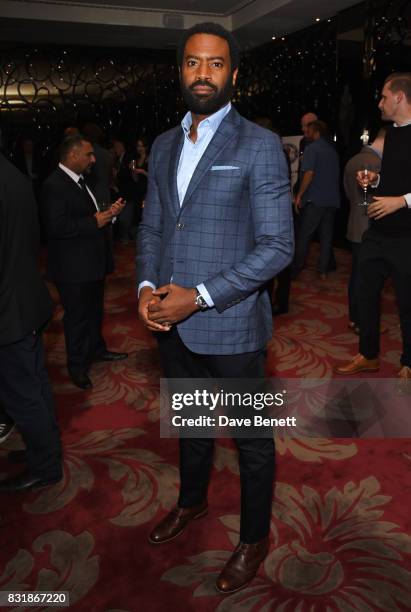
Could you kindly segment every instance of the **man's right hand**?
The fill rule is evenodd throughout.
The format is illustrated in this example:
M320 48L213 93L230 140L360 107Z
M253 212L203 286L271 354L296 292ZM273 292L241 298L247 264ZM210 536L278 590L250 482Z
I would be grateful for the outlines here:
M170 331L171 327L170 325L162 325L153 321L149 319L149 315L148 308L150 304L153 304L161 301L160 297L153 295L153 290L150 286L146 286L141 289L139 297L138 306L138 314L139 318L143 323L150 331L157 332L161 332Z
M302 196L298 193L297 193L294 198L293 201L294 210L297 215L298 213L299 215L302 204Z
M110 223L113 216L113 214L111 210L109 208L109 210L101 212L96 212L94 216L96 219L98 228L101 228Z
M359 186L363 189L373 185L377 180L379 176L377 172L370 170L359 170L356 175L356 179Z

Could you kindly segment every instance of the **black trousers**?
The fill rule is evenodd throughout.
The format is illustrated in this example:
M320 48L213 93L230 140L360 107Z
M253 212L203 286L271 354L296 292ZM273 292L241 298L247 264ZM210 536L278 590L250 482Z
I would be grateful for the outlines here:
M277 286L275 292L274 304L281 310L288 311L289 305L289 300L291 285L291 275L292 269L290 264L280 272L277 276Z
M102 328L104 304L104 279L94 282L70 283L55 283L57 287L64 310L63 322L67 356L67 364L70 374L75 375L86 374L91 366L92 361L107 349L101 332Z
M239 454L240 479L241 483L241 507L240 540L247 543L254 543L269 535L275 467L275 451L273 439L251 439L237 438L235 441ZM167 378L264 378L265 354L263 350L255 352L236 355L202 355L191 352L182 342L175 327L170 333L157 334L162 365ZM213 456L214 439L191 439L180 438L180 477L181 483L178 503L179 507L189 507L202 503L207 497L207 491Z
M14 421L22 437L27 449L27 463L31 475L52 478L61 475L61 449L59 429L55 418L53 397L44 361L44 351L41 335L33 333L15 343L0 347L0 402L3 409Z
M397 300L401 327L403 348L401 359L401 364L411 367L411 274L410 241L409 237L389 237L381 235L371 229L364 234L359 255L359 302L360 351L366 358L371 359L378 357L380 349L380 303L381 293L386 277L391 276Z
M361 247L361 243L356 243L352 242L351 245L352 261L351 272L348 285L349 318L349 321L358 325L359 319L359 309L358 305L359 293L359 255Z
M296 236L296 240L294 260L292 266L292 273L294 277L304 268L311 240L317 229L320 243L320 252L318 264L317 263L318 272L325 273L329 270L332 262L333 254L332 247L335 217L337 209L333 207L321 207L309 202L301 209L298 230Z

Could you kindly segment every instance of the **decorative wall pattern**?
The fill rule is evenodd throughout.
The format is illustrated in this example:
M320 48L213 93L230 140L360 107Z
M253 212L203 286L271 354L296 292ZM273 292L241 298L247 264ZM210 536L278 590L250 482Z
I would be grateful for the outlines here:
M28 130L45 144L59 138L62 126L91 120L101 124L108 136L119 133L129 138L141 132L151 137L176 124L183 113L174 51L148 51L102 48L42 46L35 48L4 44L0 49L2 60L0 67L0 108L2 132L9 142ZM247 52L243 56L235 99L238 108L246 117L268 116L283 134L299 132L299 118L304 111L314 110L338 132L340 120L342 97L346 95L344 75L337 70L338 62L337 32L340 16ZM407 0L371 0L365 4L365 49L357 42L357 52L362 63L364 81L361 85L361 69L359 64L357 81L363 89L351 112L357 113L357 121L351 121L352 132L362 128L370 112L377 122L376 100L382 80L393 69L411 69L411 7ZM345 146L351 137L346 129ZM349 100L343 100L345 111ZM351 82L351 91L357 87Z
M183 111L174 52L140 53L135 50L44 47L22 49L9 45L2 49L3 62L0 68L0 107L3 126L8 125L11 132L28 129L37 133L37 137L46 140L54 137L54 132L64 125L90 120L100 123L110 135L115 132L127 134L134 130L154 135L175 124ZM235 101L240 111L250 118L263 115L271 118L275 126L287 131L298 129L300 114L307 108L322 109L322 114L330 118L335 85L335 23L330 21L299 33L245 53L240 68L240 76Z

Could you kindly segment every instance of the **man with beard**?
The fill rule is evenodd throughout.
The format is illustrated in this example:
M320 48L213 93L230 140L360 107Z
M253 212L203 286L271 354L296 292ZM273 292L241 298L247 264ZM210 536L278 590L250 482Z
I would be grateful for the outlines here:
M370 226L363 236L359 258L359 294L358 305L360 336L359 353L348 363L334 368L337 373L343 375L350 375L365 371L373 372L379 370L380 304L381 292L387 276L391 276L397 299L401 327L403 350L401 357L401 367L398 373L400 390L410 390L411 386L411 259L409 255L411 232L411 158L409 153L411 144L411 73L394 73L385 80L379 104L383 120L389 120L395 122L386 131L380 174L361 169L358 178L361 185L375 185L377 196L367 208L367 213L370 219Z
M189 109L181 125L156 138L150 157L148 191L138 237L137 275L139 294L139 316L148 329L156 333L164 372L168 378L264 378L266 344L272 334L272 318L269 296L263 285L290 263L293 251L293 235L288 170L280 139L274 134L246 120L231 106L230 99L237 78L239 57L238 45L232 35L219 25L205 22L186 31L177 52L183 97ZM240 542L217 580L216 587L220 592L229 593L241 588L254 577L268 551L274 469L274 444L272 437L265 439L235 438L239 454L241 489ZM183 532L189 522L207 513L207 490L214 445L214 439L180 438L180 492L177 505L151 532L149 539L154 545L169 542Z
M61 145L59 166L44 184L41 199L43 220L48 248L48 260L47 273L49 280L54 282L58 290L64 310L64 329L69 373L74 384L83 389L89 389L92 385L88 372L92 362L121 360L126 358L127 354L108 351L102 333L105 275L113 270L113 262L110 237L108 230L114 216L118 215L124 207L122 200L118 200L107 210L100 210L100 206L83 176L89 172L95 160L92 144L79 134L65 139Z

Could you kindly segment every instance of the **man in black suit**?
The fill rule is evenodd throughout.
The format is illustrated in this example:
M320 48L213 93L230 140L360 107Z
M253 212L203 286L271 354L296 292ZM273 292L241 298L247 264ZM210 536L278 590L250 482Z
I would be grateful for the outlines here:
M92 387L88 372L92 362L126 359L128 354L108 351L102 333L105 275L113 270L110 234L110 226L114 217L120 213L124 205L121 198L106 210L100 210L100 206L83 176L89 172L95 160L92 144L79 134L63 140L60 150L60 162L58 167L44 183L41 200L43 221L48 247L48 259L47 274L57 287L64 310L64 329L69 373L75 385L86 390Z
M26 445L26 451L17 453L19 460L27 464L26 469L16 477L9 478L0 482L0 492L21 491L51 485L62 478L60 436L55 418L52 394L45 366L41 330L52 314L52 301L37 267L37 258L39 242L39 231L36 205L29 180L0 153L0 405L17 427Z

